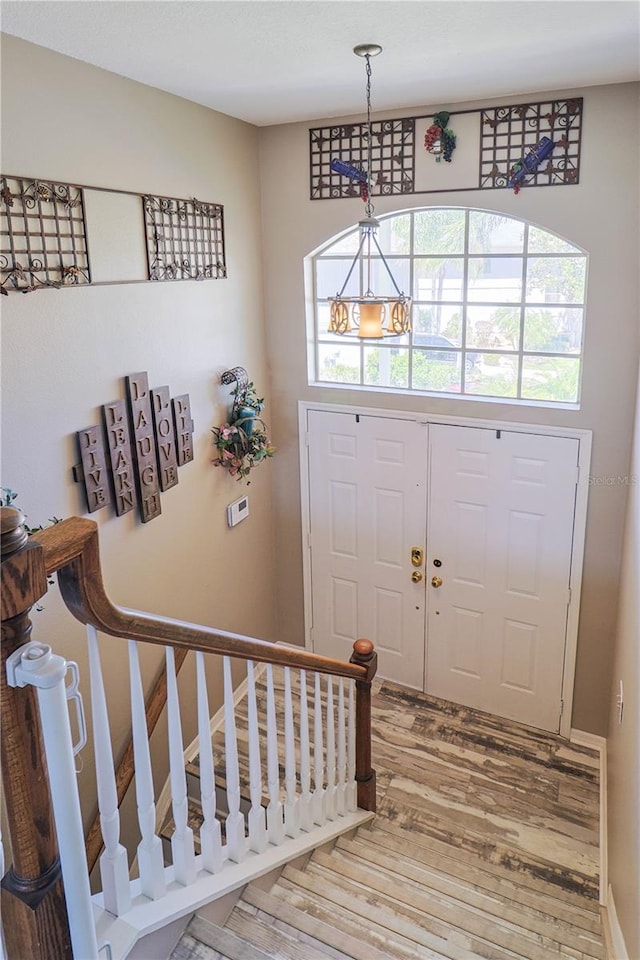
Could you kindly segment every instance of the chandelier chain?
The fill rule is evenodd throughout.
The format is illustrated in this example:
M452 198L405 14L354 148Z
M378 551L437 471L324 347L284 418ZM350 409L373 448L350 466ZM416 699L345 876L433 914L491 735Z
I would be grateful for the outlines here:
M370 60L371 60L370 54L366 54L365 58L366 62L366 75L367 79L366 88L367 110L367 193L367 199L365 207L365 212L367 217L373 217L374 207L371 199L372 193L372 134L371 111L371 77L372 73Z

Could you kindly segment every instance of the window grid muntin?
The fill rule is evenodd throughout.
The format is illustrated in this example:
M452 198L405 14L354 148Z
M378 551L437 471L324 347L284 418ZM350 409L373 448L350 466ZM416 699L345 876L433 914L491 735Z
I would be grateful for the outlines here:
M417 393L438 396L464 396L479 400L485 397L491 399L501 395L465 392L468 354L486 354L517 358L517 391L515 396L505 396L505 401L515 400L529 405L537 401L524 396L522 382L525 358L536 358L541 360L564 359L579 362L576 398L569 400L546 398L536 398L539 402L557 404L580 402L582 365L582 350L584 345L585 301L588 262L586 252L550 231L525 221L522 252L488 253L470 253L470 213L492 213L472 208L465 209L464 250L462 254L415 254L415 215L430 210L454 210L458 208L425 208L420 210L402 211L384 218L389 220L410 214L409 233L409 254L391 254L393 260L409 260L409 290L415 294L415 260L463 259L462 297L458 300L430 299L414 299L412 303L412 327L408 343L404 339L378 342L373 346L382 350L408 349L408 387L380 387L365 382L365 347L373 347L369 341L352 340L359 347L360 367L360 379L358 383L344 382L344 386L353 386L404 393ZM582 311L581 350L577 353L524 350L525 311L532 308L545 309L578 309ZM527 301L527 273L529 262L539 258L567 260L575 259L584 262L583 299L575 301ZM468 297L469 262L486 258L497 259L522 259L520 301L481 301ZM506 306L517 308L519 313L518 350L505 348L469 347L467 343L468 319L468 307L502 307ZM414 345L413 312L418 306L461 306L461 346ZM414 388L414 358L424 352L435 353L456 353L459 359L460 373L460 392ZM353 255L331 255L332 243L314 257L314 317L316 340L314 352L316 383L341 383L342 381L320 379L319 344L336 343L334 339L322 338L319 331L317 306L321 303L328 304L328 298L318 298L316 285L317 271L315 264L326 255L334 259L344 259L347 265L352 261ZM542 235L546 234L572 246L572 251L549 252L538 250L529 254L529 234L530 226ZM360 260L358 267L360 274L360 291L364 291L363 264ZM495 215L511 220L519 219L495 211ZM344 235L333 243L344 242Z

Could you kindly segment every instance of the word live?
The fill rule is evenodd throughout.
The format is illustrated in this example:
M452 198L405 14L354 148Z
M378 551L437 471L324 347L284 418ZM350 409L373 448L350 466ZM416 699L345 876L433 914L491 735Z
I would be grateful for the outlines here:
M74 480L84 484L89 513L113 504L118 517L128 513L138 504L142 523L161 515L160 493L168 490L178 483L178 468L193 460L193 422L191 418L189 396L185 394L171 398L168 385L149 389L147 372L131 374L125 378L127 400L113 401L102 406L102 425L91 426L77 432L76 436L81 460L73 469Z

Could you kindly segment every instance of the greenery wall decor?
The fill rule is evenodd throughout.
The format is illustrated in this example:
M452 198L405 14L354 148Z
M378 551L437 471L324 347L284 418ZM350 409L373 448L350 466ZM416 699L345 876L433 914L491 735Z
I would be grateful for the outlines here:
M236 383L233 393L234 399L228 422L218 427L212 428L213 439L216 455L212 461L215 466L223 466L238 482L246 479L254 467L274 455L275 449L269 439L267 426L260 416L264 407L264 399L258 397L253 382L248 381L247 371L240 366L224 372L221 378L222 384Z

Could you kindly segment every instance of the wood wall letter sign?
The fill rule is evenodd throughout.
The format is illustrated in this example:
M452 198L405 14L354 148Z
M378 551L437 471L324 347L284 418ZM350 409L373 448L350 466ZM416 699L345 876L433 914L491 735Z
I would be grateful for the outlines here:
M115 507L117 515L121 516L132 510L137 502L137 496L135 482L135 470L132 454L129 425L125 400L117 400L103 406L103 416L107 440L115 497Z
M147 522L161 514L160 492L158 478L157 456L153 424L150 393L147 374L144 372L126 376L126 382L129 401L136 462L137 475L140 495L140 514L142 522Z
M111 495L109 485L109 476L107 467L104 443L101 428L97 426L92 426L77 432L77 436L82 464L83 479L89 512L94 512L111 503Z
M155 433L158 452L159 476L160 487L163 492L178 484L178 470L176 440L169 389L168 385L151 389L151 394Z
M84 484L89 511L93 512L112 503L118 516L131 512L137 504L142 523L161 515L160 491L167 491L179 483L178 468L194 459L193 437L194 427L191 415L189 394L184 394L172 399L168 385L149 389L147 372L141 372L125 376L126 398L102 405L104 431L97 425L77 432L76 436L82 462L72 466L74 481Z
M184 464L193 460L193 432L194 426L191 416L189 394L183 394L172 399L175 423L177 446L178 465L183 466Z

